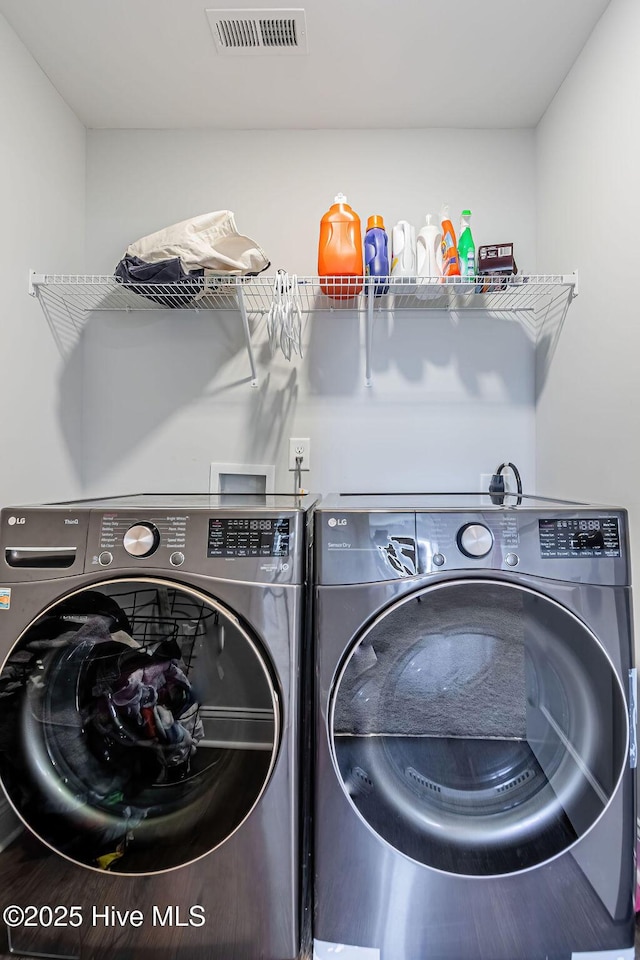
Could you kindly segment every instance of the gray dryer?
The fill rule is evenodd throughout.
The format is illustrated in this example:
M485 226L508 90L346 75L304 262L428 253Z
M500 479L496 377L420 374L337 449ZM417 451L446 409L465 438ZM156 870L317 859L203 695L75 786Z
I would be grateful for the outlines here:
M633 960L634 953L634 769L636 757L635 698L627 521L624 510L530 497L507 497L497 504L481 494L327 496L316 513L315 662L314 932L316 960L329 960L337 950L347 960Z

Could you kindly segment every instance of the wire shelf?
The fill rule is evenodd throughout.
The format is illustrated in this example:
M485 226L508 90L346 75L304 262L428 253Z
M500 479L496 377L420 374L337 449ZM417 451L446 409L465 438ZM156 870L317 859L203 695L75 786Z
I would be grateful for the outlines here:
M208 277L169 284L138 284L123 282L111 275L78 275L38 274L31 272L29 292L38 298L61 348L65 347L65 340L76 338L90 315L97 311L182 310L229 310L241 314L251 372L251 386L257 386L257 376L248 317L267 315L273 303L276 283L287 285L302 315L342 312L365 315L367 319L367 385L371 378L371 331L375 314L386 314L481 311L492 316L518 320L531 340L536 343L551 314L555 314L553 337L554 343L569 305L577 293L577 273L566 275L517 275L512 277L386 278L330 277L297 277L281 273L276 276L238 277Z
M369 312L369 290L373 289L373 310L462 310L477 309L493 313L508 313L536 310L544 299L573 294L577 279L572 275L552 275L501 277L398 278L300 277L295 279L302 312L332 311ZM79 320L94 311L122 311L166 308L185 309L238 310L240 297L249 313L266 313L271 305L274 288L274 277L206 277L200 280L179 283L149 284L124 283L112 276L90 275L33 275L31 279L32 292L67 307Z

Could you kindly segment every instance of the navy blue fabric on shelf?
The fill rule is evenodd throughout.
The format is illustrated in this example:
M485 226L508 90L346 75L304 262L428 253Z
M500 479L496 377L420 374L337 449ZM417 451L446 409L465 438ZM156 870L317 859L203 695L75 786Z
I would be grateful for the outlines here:
M132 291L148 299L165 306L177 308L189 306L203 288L204 269L198 269L186 273L179 258L173 258L152 263L147 262L137 257L126 255L117 265L114 272L116 278L131 287ZM169 292L155 286L164 284L180 284L181 292Z

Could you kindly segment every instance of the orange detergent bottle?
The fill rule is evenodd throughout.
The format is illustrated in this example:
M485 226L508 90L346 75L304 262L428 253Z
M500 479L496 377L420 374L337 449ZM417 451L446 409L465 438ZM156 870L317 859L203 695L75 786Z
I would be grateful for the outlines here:
M441 223L442 237L441 241L442 259L442 274L444 277L455 276L460 276L461 272L456 236L454 228L449 216L449 209L448 205L444 205L441 211Z
M347 198L341 193L335 197L335 202L321 219L318 255L318 272L321 290L330 297L337 300L353 299L362 290L364 269L363 262L363 249L360 219L347 202Z

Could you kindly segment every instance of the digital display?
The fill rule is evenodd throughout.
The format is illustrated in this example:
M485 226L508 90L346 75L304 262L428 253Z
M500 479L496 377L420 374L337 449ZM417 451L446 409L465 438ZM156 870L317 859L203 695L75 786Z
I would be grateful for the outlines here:
M289 557L290 523L289 519L271 518L217 518L209 519L207 556L211 558L216 557Z
M551 519L538 520L541 558L609 558L621 556L619 525L618 519L613 517L601 517L599 518Z

